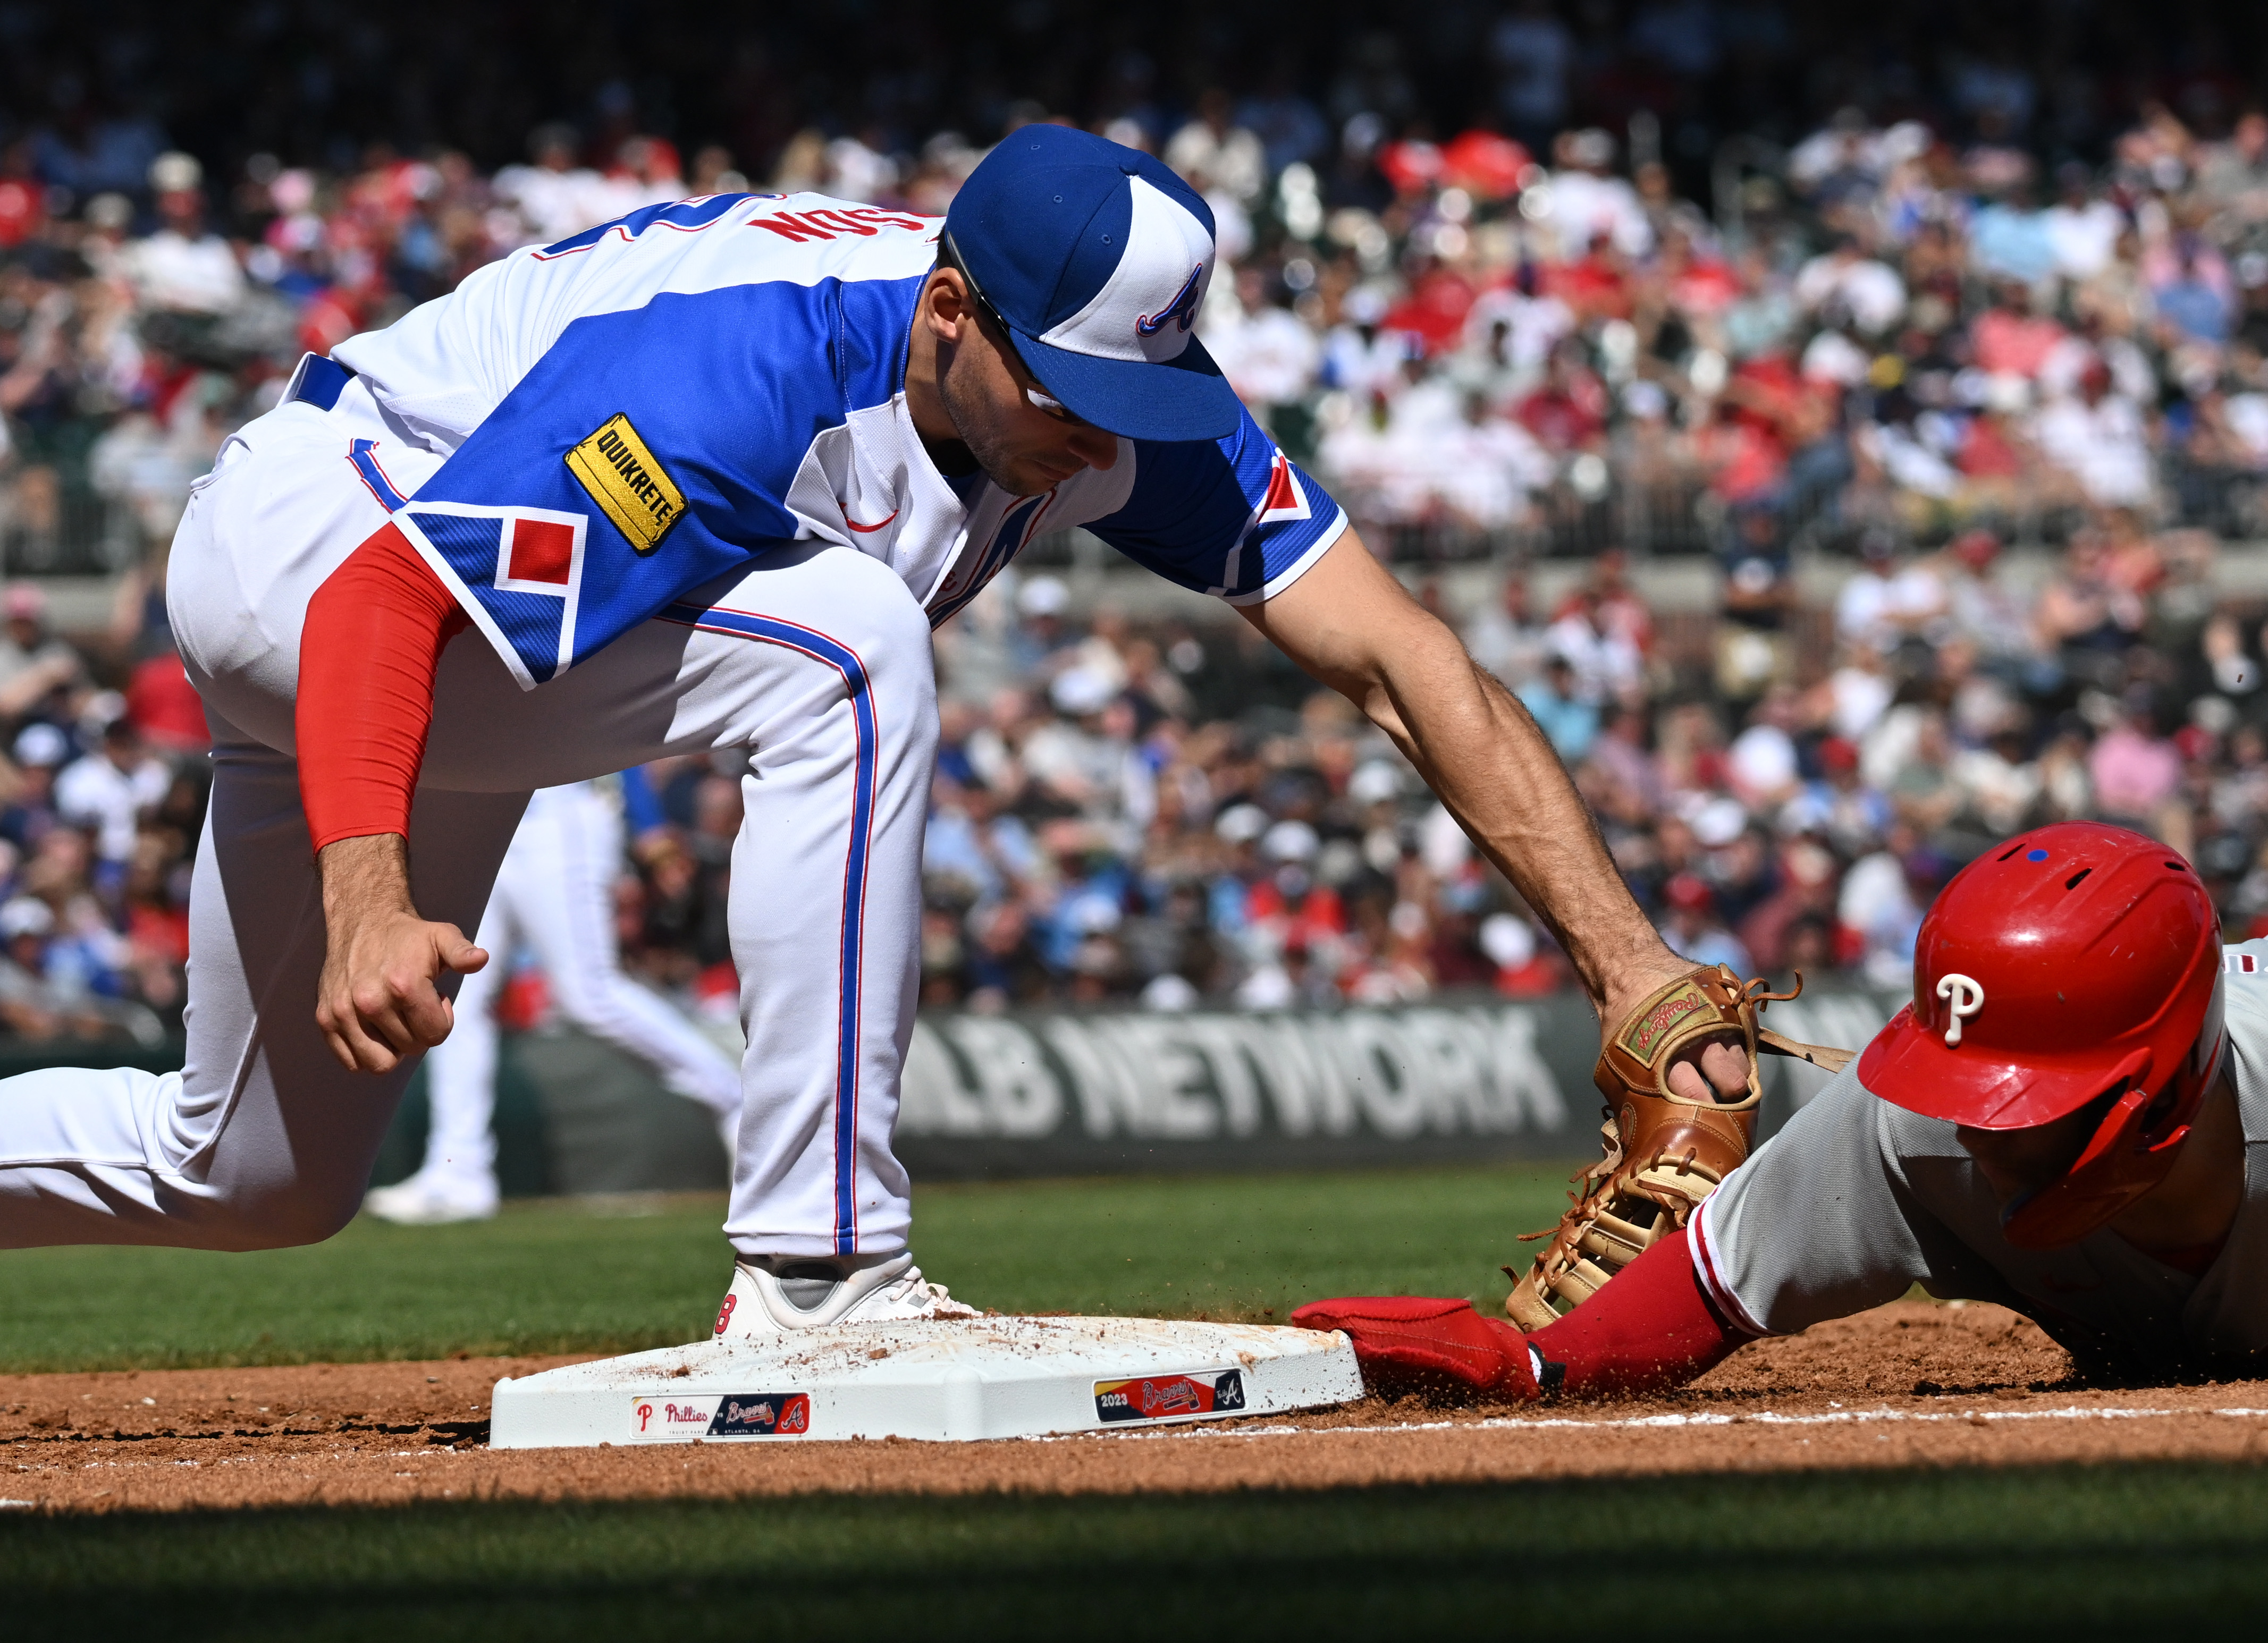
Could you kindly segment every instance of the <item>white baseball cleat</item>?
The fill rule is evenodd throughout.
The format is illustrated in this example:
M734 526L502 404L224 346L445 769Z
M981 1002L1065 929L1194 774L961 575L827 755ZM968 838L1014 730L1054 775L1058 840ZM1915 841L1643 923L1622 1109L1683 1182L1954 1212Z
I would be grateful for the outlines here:
M494 1218L499 1210L497 1187L435 1179L420 1172L394 1185L373 1189L364 1197L364 1210L378 1218L401 1225L432 1226Z
M760 1265L741 1259L718 1312L713 1333L718 1341L761 1339L784 1332L838 1324L978 1317L981 1310L952 1299L945 1287L926 1281L908 1252L895 1255L827 1260L806 1258L770 1258Z

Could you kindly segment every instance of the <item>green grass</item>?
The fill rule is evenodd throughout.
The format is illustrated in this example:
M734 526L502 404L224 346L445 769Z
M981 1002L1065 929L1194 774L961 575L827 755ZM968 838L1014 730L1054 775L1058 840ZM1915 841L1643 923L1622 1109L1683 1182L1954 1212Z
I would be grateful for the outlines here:
M322 1246L249 1254L85 1246L0 1253L0 1372L336 1361L498 1353L636 1350L691 1339L706 1331L730 1273L719 1197L612 1202L556 1200L513 1203L493 1222L406 1229L363 1218ZM1263 1318L1321 1295L1357 1293L1461 1294L1493 1304L1508 1287L1491 1264L1523 1258L1514 1234L1550 1223L1560 1207L1565 1166L1513 1165L1386 1173L1098 1180L924 1186L917 1196L915 1252L928 1273L968 1300L998 1309Z
M1182 1497L806 1498L736 1502L508 1503L44 1519L0 1512L0 1636L336 1639L715 1638L1324 1636L1671 1636L2149 1635L2214 1628L2268 1606L2268 1471L2240 1466L2125 1467L1702 1478ZM415 1231L362 1221L322 1247L251 1256L84 1248L0 1254L0 1368L296 1361L552 1349L626 1350L691 1337L704 1328L727 1270L717 1199L524 1204L490 1224ZM1351 1175L931 1186L919 1194L917 1251L928 1268L973 1299L1002 1309L1265 1317L1320 1294L1389 1290L1500 1296L1489 1259L1515 1258L1512 1233L1551 1219L1561 1171L1533 1166Z
M2043 1471L1794 1475L1188 1497L808 1498L777 1501L279 1512L0 1522L0 1579L10 1636L422 1639L1142 1637L1689 1637L2234 1635L2268 1598L2268 1476L2246 1468L2169 1465Z

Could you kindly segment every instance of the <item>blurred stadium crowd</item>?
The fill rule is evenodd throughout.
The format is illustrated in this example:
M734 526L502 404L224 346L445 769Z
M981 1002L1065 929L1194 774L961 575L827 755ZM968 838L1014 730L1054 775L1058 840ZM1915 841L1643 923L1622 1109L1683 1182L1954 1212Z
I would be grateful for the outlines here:
M1922 907L1952 869L2016 829L2087 814L2142 826L2198 863L2238 930L2268 917L2268 721L2258 609L2214 596L2220 544L2268 537L2268 124L2210 33L2028 34L2025 7L1970 9L1930 52L1766 0L1550 4L1453 10L1461 44L1355 29L1331 63L1184 83L1124 41L1079 71L996 67L956 93L875 71L862 91L789 89L793 51L741 37L713 79L742 100L688 116L652 86L563 68L588 103L578 121L534 125L522 158L495 165L497 113L386 112L372 86L415 55L383 31L342 40L231 111L181 94L151 53L73 55L1 6L0 369L0 1029L31 1036L177 1026L202 731L163 620L164 543L226 431L273 404L297 356L389 320L500 255L686 193L805 188L939 213L990 137L1027 120L1067 117L1162 154L1212 202L1226 258L1200 324L1239 392L1534 713L1579 779L1635 890L1683 951L1776 974L1798 966L1901 986ZM946 742L931 832L923 987L929 1004L1323 1005L1482 985L1520 994L1568 985L1554 948L1386 740L1233 621L1128 616L1058 569L1078 549L1049 543L939 635ZM722 904L738 790L704 765L674 761L632 775L621 925L630 960L659 985L730 1007ZM108 627L57 636L37 579L96 571L118 581ZM1710 610L1650 610L1650 569L1676 560L1713 567ZM254 62L313 26L275 5L239 24ZM1830 605L1799 594L1800 567L1843 565Z

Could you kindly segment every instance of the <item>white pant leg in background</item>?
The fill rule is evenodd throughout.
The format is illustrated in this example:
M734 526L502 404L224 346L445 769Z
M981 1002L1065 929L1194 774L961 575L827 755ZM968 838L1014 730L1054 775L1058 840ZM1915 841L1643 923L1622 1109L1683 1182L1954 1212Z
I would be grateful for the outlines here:
M584 1030L650 1064L674 1093L701 1103L722 1119L740 1113L739 1067L683 1015L622 972L614 921L614 889L624 853L621 818L612 802L592 783L577 783L535 792L505 856L477 939L492 954L490 967L464 980L455 1031L426 1057L431 1120L423 1175L490 1196L496 1192L493 1114L498 1043L492 1007L520 943L533 949L562 1015Z
M444 654L410 842L415 896L423 915L474 927L528 794L675 753L731 752L742 760L746 816L736 849L730 922L741 980L743 1129L727 1233L740 1254L890 1252L904 1246L909 1215L906 1176L892 1153L899 1082L916 997L921 842L937 743L928 621L904 583L880 562L848 548L785 544L621 638L560 678L522 693L478 633L460 634ZM352 1215L409 1068L379 1077L341 1069L313 1023L324 932L292 756L299 630L309 596L387 516L347 458L351 437L371 437L394 488L411 494L440 459L408 445L352 383L333 413L291 404L243 429L185 515L170 563L171 611L188 671L217 723L215 796L192 898L188 1066L178 1075L59 1069L0 1082L0 1246L122 1241L241 1248L320 1239Z
M503 890L504 872L501 869L475 940L490 955L487 966L460 980L453 1030L444 1043L425 1053L429 1124L421 1175L471 1197L493 1199L497 1191L493 1113L499 1044L494 1009L509 973L516 939ZM526 831L524 818L512 847Z
M516 928L536 956L549 979L555 1005L574 1024L654 1067L671 1092L702 1104L721 1117L738 1113L742 1106L739 1068L680 1011L630 978L622 969L615 923L614 891L625 855L622 818L607 796L591 783L539 790L502 870L498 884Z

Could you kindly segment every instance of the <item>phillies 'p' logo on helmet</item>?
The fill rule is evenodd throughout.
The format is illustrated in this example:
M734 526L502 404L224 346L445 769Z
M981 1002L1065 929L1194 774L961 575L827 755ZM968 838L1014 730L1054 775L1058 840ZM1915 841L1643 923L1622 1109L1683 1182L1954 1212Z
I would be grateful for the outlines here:
M2003 1233L2021 1248L2066 1244L2101 1226L2163 1179L2220 1070L2223 1050L2220 922L2202 882L2175 851L2139 833L2094 823L2061 823L2008 840L1961 871L1941 893L1921 924L1915 960L1913 1000L1873 1042L1858 1062L1860 1082L1878 1097L1916 1112L1983 1130L2029 1129L2099 1105L2102 1117L2064 1177L2007 1207Z

